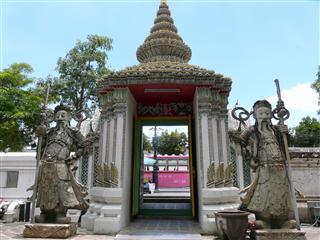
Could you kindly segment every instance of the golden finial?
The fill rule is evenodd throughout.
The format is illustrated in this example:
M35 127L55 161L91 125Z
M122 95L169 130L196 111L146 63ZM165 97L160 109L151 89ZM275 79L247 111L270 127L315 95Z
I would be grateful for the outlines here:
M161 2L160 0L161 4L166 4L167 6L167 0L161 0Z

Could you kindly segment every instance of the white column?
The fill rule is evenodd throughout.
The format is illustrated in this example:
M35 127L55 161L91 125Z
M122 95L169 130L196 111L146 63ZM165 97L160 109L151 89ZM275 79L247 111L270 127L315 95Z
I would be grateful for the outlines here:
M87 186L89 187L93 186L93 178L94 174L93 165L94 149L94 147L92 147L91 155L90 153L88 156L88 173Z
M124 166L121 166L123 157L123 153L124 145L123 147L124 141L123 142L124 136L124 122L123 115L121 114L117 114L116 116L117 126L116 130L115 147L115 155L114 153L115 159L112 161L114 161L116 166L118 170L119 170ZM120 176L119 177L119 181L122 181L121 176ZM119 176L120 174L120 172L119 172Z
M208 183L207 182L207 174L205 174L210 164L210 153L209 155L210 149L209 142L208 123L208 115L204 113L200 115L201 134L201 149L202 155L203 169L202 169L204 184Z
M219 147L218 134L217 121L217 117L214 115L212 118L212 126L213 144L213 156L215 168L217 168L219 164Z
M241 146L239 144L235 144L236 148L235 150L236 152L237 169L237 174L238 178L239 188L242 189L244 188L244 184L243 169L243 160L241 152Z
M101 129L100 138L100 150L99 148L100 154L100 159L103 164L106 160L107 143L108 121L107 123L106 119L102 119L103 121L101 125L102 125Z
M109 163L114 162L113 156L114 144L114 134L115 130L114 128L115 120L113 117L111 120L110 118L109 127L108 141L107 146L107 159L106 163Z
M227 153L228 155L227 146L227 134L226 129L225 118L221 118L223 119L220 119L221 139L221 148L222 146L221 153L222 161L224 164L225 169L228 165L228 158Z

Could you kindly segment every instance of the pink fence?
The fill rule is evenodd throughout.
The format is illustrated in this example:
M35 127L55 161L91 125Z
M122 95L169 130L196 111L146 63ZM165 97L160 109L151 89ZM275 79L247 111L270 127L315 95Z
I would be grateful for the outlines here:
M190 179L189 172L187 171L159 171L158 174L158 180L159 188L179 188L190 187ZM148 180L149 178L152 182L152 171L145 171L144 174L144 179Z

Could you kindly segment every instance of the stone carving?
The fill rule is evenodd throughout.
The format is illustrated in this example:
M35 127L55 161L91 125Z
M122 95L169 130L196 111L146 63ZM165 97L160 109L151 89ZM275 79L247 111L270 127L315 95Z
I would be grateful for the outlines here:
M208 168L207 173L207 187L209 188L214 187L215 183L214 184L215 178L215 171L214 162L211 162Z
M223 186L224 184L224 163L220 162L222 163L219 163L217 170L217 175L215 183L216 187Z
M220 162L216 171L215 168L214 162L211 162L207 170L207 187L209 188L223 186L231 186L233 181L232 176L233 178L233 168L232 163L229 163L224 171L224 164Z
M233 168L232 163L229 163L226 168L225 171L225 177L224 186L232 186L233 180Z
M273 230L268 229L265 229L261 230L256 230L254 234L256 240L280 240L306 240L305 232L295 230L291 229L271 229Z
M101 164L97 166L97 173L96 186L105 187L117 187L118 185L118 171L115 165L115 163L111 163L110 165L106 164Z
M72 236L76 234L77 228L76 223L73 223L69 224L26 224L23 232L23 236L27 238L67 238Z
M156 105L144 105L140 103L137 108L138 112L138 115L143 116L177 116L175 115L182 116L186 116L192 114L192 103L188 103L178 102L179 103L161 104L157 103Z
M250 162L251 167L255 173L255 177L251 184L241 192L246 194L241 200L240 209L254 213L256 216L258 228L295 228L293 220L289 221L288 214L292 211L291 206L290 194L288 178L286 170L286 165L283 140L281 134L283 132L287 132L287 128L272 125L271 121L272 117L272 111L271 104L265 100L255 102L253 106L253 115L256 120L255 125L242 132L240 136L241 143L243 147L243 151L244 159Z
M84 198L87 195L86 188L75 180L72 167L74 161L78 159L83 153L88 143L78 129L70 127L71 113L70 108L60 105L55 108L54 115L54 119L56 122L56 126L49 129L43 126L38 127L37 132L43 139L43 143L41 147L40 161L38 171L36 199L37 198L36 206L40 207L41 213L34 218L37 223L62 223L60 224L70 223L70 218L65 216L68 209L79 209L83 210L90 207ZM71 151L75 151L75 154L70 156Z

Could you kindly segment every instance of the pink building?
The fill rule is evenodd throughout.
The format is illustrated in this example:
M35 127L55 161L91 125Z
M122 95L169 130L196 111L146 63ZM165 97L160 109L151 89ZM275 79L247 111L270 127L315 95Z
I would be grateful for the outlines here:
M162 155L157 155L159 171L158 174L158 183L159 188L186 188L190 187L189 161L189 156L178 155L178 156L174 155L170 156ZM144 177L145 181L151 180L152 182L153 164L155 161L151 155L145 155L144 167L145 171L144 172Z

